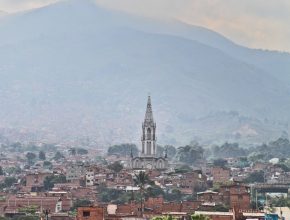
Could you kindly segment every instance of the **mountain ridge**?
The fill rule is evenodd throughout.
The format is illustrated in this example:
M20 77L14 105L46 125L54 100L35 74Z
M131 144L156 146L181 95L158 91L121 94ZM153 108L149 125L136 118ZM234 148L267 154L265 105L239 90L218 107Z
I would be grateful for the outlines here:
M236 56L223 45L219 48L214 47L216 35L211 36L212 31L196 31L191 35L175 31L179 24L167 24L166 30L161 30L162 24L145 18L139 18L119 12L111 11L79 1L59 3L9 17L0 21L0 75L1 79L0 86L0 127L6 127L38 133L40 139L51 141L75 139L90 137L101 145L124 142L135 142L140 135L140 124L144 116L146 96L151 91L155 118L157 120L161 143L166 144L173 142L177 144L190 142L193 138L220 142L228 139L235 140L234 132L239 131L251 130L251 126L255 127L257 135L250 138L245 137L246 142L279 136L284 130L289 131L287 125L274 125L274 132L264 120L289 122L288 110L290 106L289 81L284 81L267 67L262 68L257 64L247 62ZM228 112L237 111L241 115L253 118L252 122L246 120L244 125L236 122L237 118L222 122L220 116L216 115L216 122L208 115L222 111ZM212 127L202 125L202 118L209 117ZM222 132L218 132L212 129L220 124ZM205 34L209 34L207 41L200 42ZM283 75L288 69L287 65L280 71ZM260 59L267 59L259 53ZM240 46L232 48L240 51ZM255 123L255 118L259 119L259 123ZM253 52L249 48L246 53ZM236 141L244 141L240 138Z

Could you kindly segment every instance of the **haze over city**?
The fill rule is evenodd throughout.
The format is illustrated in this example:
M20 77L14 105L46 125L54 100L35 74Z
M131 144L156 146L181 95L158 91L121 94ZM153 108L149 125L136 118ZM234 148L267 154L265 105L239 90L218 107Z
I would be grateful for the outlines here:
M290 1L284 0L73 0L0 0L0 220L222 220L290 220L290 27Z
M290 3L286 0L270 0L266 1L260 0L247 0L243 1L235 0L228 1L220 0L153 0L143 1L125 0L121 1L115 0L95 0L99 5L117 10L120 10L139 15L165 19L177 19L189 24L202 26L216 31L224 35L237 43L254 48L258 48L285 51L290 51L290 45L289 41L290 35L289 25L290 21ZM0 10L10 13L33 9L57 2L58 0L0 0Z

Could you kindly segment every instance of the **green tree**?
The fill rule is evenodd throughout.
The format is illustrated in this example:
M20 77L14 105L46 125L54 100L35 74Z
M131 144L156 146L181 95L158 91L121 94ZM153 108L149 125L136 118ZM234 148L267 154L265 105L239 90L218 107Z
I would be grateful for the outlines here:
M150 180L148 176L144 171L140 171L137 176L137 174L135 174L135 176L134 181L135 185L139 187L140 197L141 195L140 204L140 213L142 217L143 215L143 210L144 212L143 205L143 201L145 189L146 184L149 184Z
M2 166L0 166L0 176L3 176L4 174L4 172Z
M249 183L263 183L265 180L265 175L264 171L256 171L254 172L249 174L249 175L244 181L244 182Z
M55 175L47 176L44 181L44 186L45 190L51 190L54 186L54 184L60 183L64 183L68 182L66 180L66 176L62 174L60 175Z
M130 199L131 198L131 194L122 190L114 189L103 187L99 187L98 189L99 193L99 197L102 202L106 202L106 203L110 202L114 203L121 204L127 203Z
M88 154L88 150L87 150L83 148L77 148L77 154L81 155L85 155Z
M146 197L154 197L152 198L156 197L154 198L161 196L165 195L164 194L164 192L161 187L155 185L151 185L153 186L148 187L146 191Z
M215 158L236 157L234 158L238 157L247 156L248 153L246 149L241 148L238 143L229 143L227 142L225 143L219 147L220 146L215 146L212 148L212 152Z
M180 147L179 146L177 153L177 157L178 161L192 165L202 160L203 158L204 149L197 143L196 143L192 145L188 145Z
M77 209L79 207L84 207L91 206L93 204L90 200L86 199L79 199L75 200L71 209L71 211L73 211Z
M5 172L9 174L10 175L16 174L20 174L22 171L20 167L18 166L14 166L16 167L9 167L5 169Z
M46 161L46 155L44 151L40 151L39 154L39 159L44 161L45 159Z
M69 153L73 156L75 156L77 153L76 148L72 147L69 149Z
M44 161L43 163L43 167L47 169L51 169L52 167L52 163L49 161Z
M19 208L19 212L25 213L29 215L35 215L35 214L37 210L37 206L31 205L32 206L27 206Z
M181 191L177 189L174 189L170 192L167 191L164 195L164 199L167 201L181 201L182 199L182 195Z
M222 167L226 167L227 163L227 161L225 159L219 158L213 161L213 163L214 166Z
M207 216L199 214L193 214L195 215L191 215L191 220L209 220L211 219Z
M28 159L28 164L32 165L34 161L34 160L36 157L36 155L34 153L30 152L29 151L26 155L27 161Z
M118 161L115 162L109 165L108 166L109 169L114 171L114 172L118 173L123 169L123 165Z
M4 183L6 187L11 187L13 184L17 182L17 179L14 177L7 177L4 179Z
M110 156L111 155L126 156L130 156L132 150L133 156L137 156L139 151L136 145L134 144L122 144L120 145L114 145L109 147L108 150L107 154Z
M58 161L63 158L64 158L63 154L62 154L58 151L55 153L54 160Z
M181 165L183 166L177 166L175 169L175 173L185 173L192 172L192 168L190 166L186 165Z

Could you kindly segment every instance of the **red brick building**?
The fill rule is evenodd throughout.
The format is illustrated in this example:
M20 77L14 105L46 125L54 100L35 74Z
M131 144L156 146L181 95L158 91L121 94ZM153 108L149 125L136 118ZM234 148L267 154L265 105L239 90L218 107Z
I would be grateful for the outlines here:
M213 177L213 182L216 182L221 183L226 182L230 180L231 174L230 169L221 167L212 167L210 173L211 171L212 179Z
M48 172L37 172L33 173L28 173L26 176L26 188L28 192L37 192L42 190L44 186L44 181L47 176L49 176L53 175L52 173Z
M104 214L104 208L102 207L79 207L77 211L77 220L103 220L105 215Z

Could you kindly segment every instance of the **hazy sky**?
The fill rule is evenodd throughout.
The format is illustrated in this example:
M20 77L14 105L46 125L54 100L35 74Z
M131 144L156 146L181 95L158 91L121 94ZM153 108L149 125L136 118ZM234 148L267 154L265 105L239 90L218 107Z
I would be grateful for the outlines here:
M127 11L133 13L151 16L155 16L164 18L176 18L190 24L204 26L217 31L238 43L244 45L257 48L274 49L284 51L290 51L290 0L95 0L100 4L104 6ZM13 12L42 6L59 0L0 0L0 11Z

